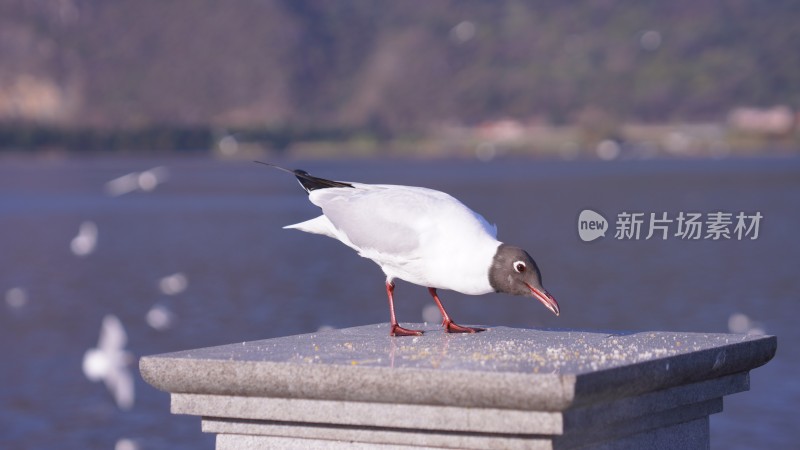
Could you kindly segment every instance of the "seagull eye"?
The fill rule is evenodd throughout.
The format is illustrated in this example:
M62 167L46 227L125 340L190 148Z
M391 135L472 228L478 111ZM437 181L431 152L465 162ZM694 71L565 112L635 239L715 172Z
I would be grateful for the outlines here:
M521 261L515 261L513 265L515 271L519 273L521 273L525 272L526 268L527 268L525 263Z

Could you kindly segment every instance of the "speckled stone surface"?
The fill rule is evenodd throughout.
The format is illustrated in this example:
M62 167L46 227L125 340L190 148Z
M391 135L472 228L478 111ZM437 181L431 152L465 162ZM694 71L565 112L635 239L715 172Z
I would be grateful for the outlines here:
M615 333L494 328L478 334L446 334L437 326L410 325L427 330L421 337L389 337L386 323L144 357L140 362L141 375L152 385L172 394L172 413L204 416L204 431L219 433L218 448L256 448L272 439L300 439L313 446L339 442L460 448L577 448L591 443L626 442L672 442L667 429L693 429L696 435L685 439L708 440L708 415L722 410L722 396L749 389L748 371L771 360L778 344L774 336L659 332ZM253 438L230 438L245 435Z
M777 342L774 336L658 332L608 333L519 329L495 327L478 334L446 334L433 325L423 337L388 337L388 325L381 324L271 339L144 357L140 363L141 376L152 385L166 392L375 402L528 409L555 411L604 399L637 394L749 370L764 364L774 356Z

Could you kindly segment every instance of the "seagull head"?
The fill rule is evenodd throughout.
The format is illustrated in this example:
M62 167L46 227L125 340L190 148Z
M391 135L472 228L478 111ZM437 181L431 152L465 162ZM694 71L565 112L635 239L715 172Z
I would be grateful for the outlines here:
M520 248L501 243L497 250L489 270L489 278L491 286L495 291L515 295L529 296L535 298L556 315L560 315L560 309L556 300L543 288L539 269L535 262L527 252Z

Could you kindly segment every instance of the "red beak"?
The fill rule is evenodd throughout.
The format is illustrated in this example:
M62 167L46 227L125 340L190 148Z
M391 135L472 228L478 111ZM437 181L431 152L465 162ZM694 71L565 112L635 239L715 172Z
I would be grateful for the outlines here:
M561 315L560 314L560 309L558 304L556 300L546 291L535 288L529 284L525 283L528 288L530 289L533 296L537 299L546 307L557 316Z

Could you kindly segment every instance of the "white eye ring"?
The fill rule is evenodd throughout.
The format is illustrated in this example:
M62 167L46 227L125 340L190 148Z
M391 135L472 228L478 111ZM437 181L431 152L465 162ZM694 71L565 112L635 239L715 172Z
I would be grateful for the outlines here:
M527 268L526 264L522 261L514 261L513 266L514 270L519 273L525 272Z

